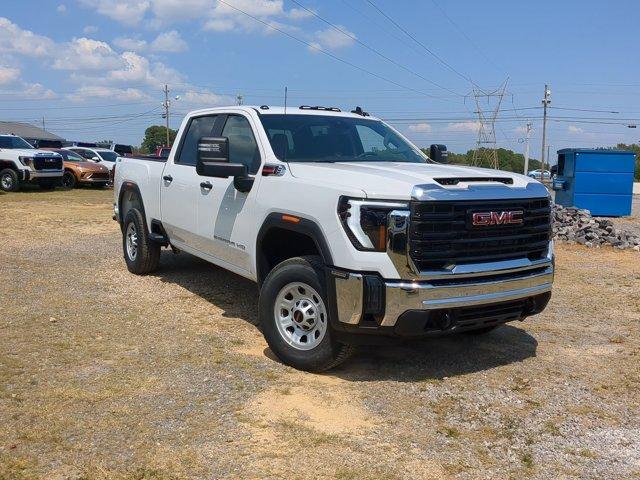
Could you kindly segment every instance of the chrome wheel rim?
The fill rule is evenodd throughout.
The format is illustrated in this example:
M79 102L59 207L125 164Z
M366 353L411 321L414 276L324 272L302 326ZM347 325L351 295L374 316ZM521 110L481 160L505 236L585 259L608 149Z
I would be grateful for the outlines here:
M11 189L13 185L12 177L8 174L4 174L0 180L3 189Z
M126 235L126 246L127 254L130 260L134 261L137 255L138 243L137 231L135 225L132 223L130 223L127 228Z
M322 340L326 334L328 321L325 305L319 293L307 284L298 282L288 284L282 288L277 296L274 308L274 317L278 331L285 342L298 350L310 350L316 347Z

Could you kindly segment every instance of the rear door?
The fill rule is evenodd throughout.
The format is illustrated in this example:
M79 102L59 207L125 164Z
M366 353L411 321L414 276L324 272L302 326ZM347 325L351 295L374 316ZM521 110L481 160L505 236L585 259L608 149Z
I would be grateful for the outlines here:
M197 150L199 138L209 136L215 136L216 130L220 128L217 124L220 119L220 115L205 115L191 118L185 129L175 154L166 163L161 181L161 201L162 223L170 238L177 246L184 245L202 251L206 251L206 241L199 235L198 222L198 211L201 200L209 197L213 188L212 182L196 173Z

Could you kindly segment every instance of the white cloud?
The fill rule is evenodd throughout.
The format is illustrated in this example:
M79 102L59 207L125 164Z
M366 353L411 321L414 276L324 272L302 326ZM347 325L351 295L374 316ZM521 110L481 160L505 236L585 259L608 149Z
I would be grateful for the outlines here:
M88 34L86 35L98 33L99 28L96 26L92 25L88 25L83 28L83 33Z
M15 53L31 57L41 57L50 55L53 51L55 43L49 38L35 34L30 31L22 29L17 25L6 18L0 16L0 53Z
M230 19L211 19L205 23L204 28L206 30L216 31L219 32L224 32L233 30L236 26L235 22Z
M408 126L408 128L411 132L422 133L428 133L432 132L432 127L430 124L426 123L419 123L417 124L412 124Z
M187 50L187 44L176 30L173 30L168 32L159 34L156 38L150 45L151 50L158 52L181 52Z
M144 100L149 99L148 95L139 89L133 88L120 88L105 86L84 86L77 89L77 91L66 96L69 100L77 102L83 101L88 99L103 98L122 100Z
M344 26L336 25L341 31L331 28L315 32L311 43L313 47L308 47L313 51L319 49L331 49L331 50L348 47L352 46L355 40L355 34L349 31Z
M58 51L58 55L53 64L53 68L61 70L110 70L123 66L123 59L105 42L90 39L84 38L77 38L66 44Z
M215 0L153 0L151 9L157 19L164 23L187 20L198 18L212 10L216 2Z
M180 34L175 29L158 35L154 40L149 43L145 40L140 38L122 37L116 38L113 42L116 46L126 51L139 52L147 51L175 53L184 51L188 49L187 43L181 38Z
M470 132L477 133L481 125L479 121L468 121L466 122L449 123L447 126L447 130L453 132Z
M573 125L569 125L571 126L568 126L568 132L574 134L579 134L584 133L584 129L581 128Z
M232 104L234 100L230 97L225 95L219 95L209 91L201 91L187 90L181 97L179 101L182 106L184 104L195 107L207 107L219 105Z
M39 83L24 83L21 95L25 98L52 99L58 97L52 90L48 89Z
M150 0L80 0L82 4L94 9L100 14L108 17L125 25L134 26L140 23L151 6Z
M234 0L228 4L223 3L216 0L78 0L83 4L101 14L128 26L137 26L144 20L147 27L159 29L173 23L194 20L201 21L204 30L225 31L240 29L246 31L261 30L268 32L273 30L248 17L245 13L266 22L279 18L297 21L312 17L312 13L300 8L292 8L287 11L284 7L284 0Z
M59 13L63 13L67 11L66 5L62 4L59 4L56 9Z
M0 65L0 85L5 85L13 83L19 78L21 73L20 69L13 67Z
M113 40L113 44L123 50L135 52L142 52L148 48L148 42L142 39L136 38L123 37L119 37Z
M287 15L290 19L295 20L303 19L312 17L313 15L313 10L311 11L300 8L293 8L291 9L290 9Z

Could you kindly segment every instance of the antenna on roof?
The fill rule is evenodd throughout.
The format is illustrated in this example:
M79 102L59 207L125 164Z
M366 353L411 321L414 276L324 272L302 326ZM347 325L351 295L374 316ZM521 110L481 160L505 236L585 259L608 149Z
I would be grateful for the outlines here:
M287 86L285 86L284 91L284 113L286 116L287 104L287 97L288 91Z

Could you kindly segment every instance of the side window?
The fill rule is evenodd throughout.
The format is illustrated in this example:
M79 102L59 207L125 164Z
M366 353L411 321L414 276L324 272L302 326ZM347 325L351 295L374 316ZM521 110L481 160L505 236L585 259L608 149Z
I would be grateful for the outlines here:
M238 163L246 165L249 173L255 174L258 170L260 166L260 156L258 147L253 132L249 123L245 117L237 115L230 115L227 119L222 134L223 137L228 137L229 141L229 151L230 163Z
M210 116L194 117L190 122L185 135L178 155L174 163L185 165L195 166L197 159L197 150L199 139L202 137L212 136L217 115Z
M73 150L75 151L84 158L87 159L91 159L93 158L93 154L89 151L87 150L83 150L79 149L77 150Z

